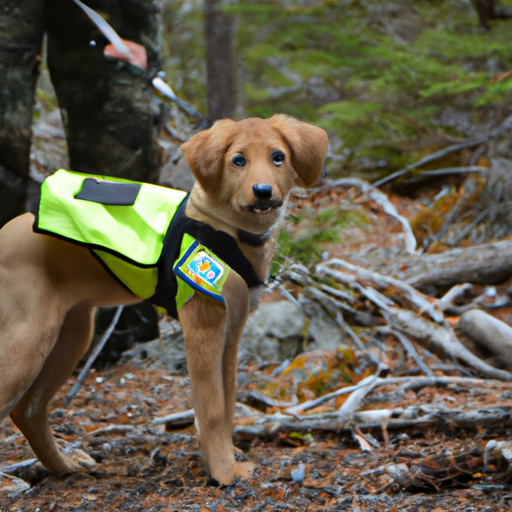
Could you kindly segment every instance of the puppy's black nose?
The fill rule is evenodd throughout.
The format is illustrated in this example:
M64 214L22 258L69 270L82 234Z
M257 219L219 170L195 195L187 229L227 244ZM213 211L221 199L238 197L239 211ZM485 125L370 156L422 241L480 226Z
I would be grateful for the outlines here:
M271 198L272 196L272 192L273 190L271 186L266 184L257 184L252 187L254 195L258 200L266 200Z

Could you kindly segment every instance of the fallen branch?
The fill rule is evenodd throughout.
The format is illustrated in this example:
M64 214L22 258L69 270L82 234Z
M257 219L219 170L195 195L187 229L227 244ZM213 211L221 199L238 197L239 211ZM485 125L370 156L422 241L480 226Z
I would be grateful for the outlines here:
M400 215L387 196L387 195L377 189L376 187L365 181L357 178L342 178L328 183L324 186L319 188L329 189L339 187L349 188L354 187L358 189L360 193L366 195L383 209L384 213L398 220L402 226L405 234L405 252L413 254L417 246L417 242L409 222L404 216Z
M378 187L382 186L406 174L415 169L433 161L442 158L451 153L470 147L477 146L502 136L512 127L512 114L499 126L488 133L488 134L472 137L462 142L449 146L423 158L416 162L411 164L404 168L389 175L374 183L373 186Z
M465 248L458 248L438 254L423 255L406 259L401 258L392 264L381 268L380 271L387 274L393 274L398 279L416 288L432 285L439 287L452 286L462 283L482 284L486 285L506 281L512 274L512 240L504 240L498 242L478 245Z
M307 432L318 431L351 433L354 424L361 430L382 429L382 418L389 415L388 409L380 414L377 414L373 411L363 411L353 415L353 424L337 425L334 414L316 415L314 419L307 419L300 421L281 414L269 415L251 425L235 425L234 430L235 434L245 439L253 439L257 437L268 439L274 438L278 433L287 432ZM428 427L453 427L469 429L481 427L485 428L498 427L505 429L512 427L512 408L508 406L497 406L468 411L443 409L428 413L419 417L410 417L414 412L407 414L407 410L403 411L405 418L391 418L386 424L387 430L404 430L409 428ZM368 416L366 412L372 412Z
M365 390L365 394L378 387L384 386L401 385L396 389L404 391L410 389L417 392L425 387L440 387L445 388L450 385L464 385L472 389L478 386L509 389L509 385L501 381L495 380L460 377L414 377L380 378L377 373L364 379L356 385L342 388L334 392L289 408L282 413L267 415L257 412L243 404L237 403L237 408L249 417L253 417L255 422L251 425L241 425L235 426L235 431L243 432L246 427L250 431L255 424L259 431L281 423L306 426L307 428L297 427L293 430L304 431L312 424L329 423L319 429L325 429L336 430L335 422L340 420L340 411L317 414L300 415L305 411L320 405L330 399L343 394ZM375 426L382 427L383 421L387 426L389 418L402 416L402 420L406 419L417 418L417 413L422 411L422 406L414 406L404 410L403 408L362 411L353 414L354 421L360 426L364 424L368 428ZM154 426L164 424L170 429L181 428L193 424L195 416L194 409L179 412L156 418L150 423ZM88 433L87 436L95 435L105 432L114 432L117 426L115 425ZM341 428L346 431L351 429L347 426ZM295 423L289 422L290 418L294 418Z
M475 370L492 378L509 382L512 381L512 373L502 370L497 369L483 361L461 344L448 324L441 326L435 324L410 311L398 308L389 308L382 313L390 325L439 357L459 360Z
M425 296L406 283L392 277L385 276L351 264L341 259L333 259L316 266L316 272L320 277L327 276L344 284L350 284L350 277L345 275L330 268L332 266L345 269L355 274L361 280L369 281L378 288L382 290L390 286L398 289L404 294L403 296L408 302L407 307L411 306L421 312L425 312L437 323L443 322L444 318L442 312L435 307Z

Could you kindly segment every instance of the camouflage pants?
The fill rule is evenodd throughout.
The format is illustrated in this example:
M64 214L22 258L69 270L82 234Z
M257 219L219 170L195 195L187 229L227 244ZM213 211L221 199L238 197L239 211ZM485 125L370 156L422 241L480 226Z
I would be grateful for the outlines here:
M43 34L47 33L47 50L48 66L61 111L66 133L71 169L78 171L111 175L153 182L158 179L158 158L156 140L159 112L152 102L152 94L147 80L133 73L126 64L104 58L103 51L107 41L72 0L0 0L0 226L24 210L29 176L29 159L34 95L39 66ZM86 0L87 5L102 13L123 38L142 44L147 50L150 72L158 69L159 29L161 13L160 0Z

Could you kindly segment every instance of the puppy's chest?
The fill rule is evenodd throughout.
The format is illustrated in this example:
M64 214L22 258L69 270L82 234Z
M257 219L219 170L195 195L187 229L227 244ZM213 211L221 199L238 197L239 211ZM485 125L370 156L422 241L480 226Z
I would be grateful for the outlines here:
M257 286L250 289L250 312L253 312L258 306L261 300L262 292L263 294L264 286L262 285L258 286Z

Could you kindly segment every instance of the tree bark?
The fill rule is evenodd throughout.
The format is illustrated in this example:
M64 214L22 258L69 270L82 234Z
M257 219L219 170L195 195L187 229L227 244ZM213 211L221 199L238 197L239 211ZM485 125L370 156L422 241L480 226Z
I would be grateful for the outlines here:
M489 21L495 19L507 19L512 17L512 11L499 4L494 0L472 0L472 3L478 15L479 21L479 25L482 29L486 30L490 29L490 25Z
M234 69L234 19L232 15L223 13L221 8L222 0L205 0L204 12L205 16L205 30L207 85L207 98L208 118L212 121L233 116L236 102L236 93Z

